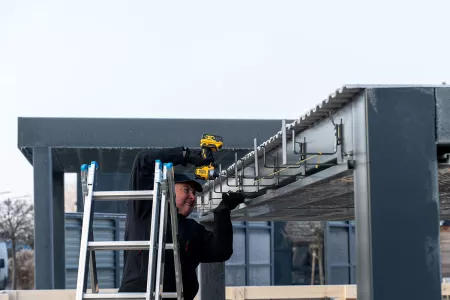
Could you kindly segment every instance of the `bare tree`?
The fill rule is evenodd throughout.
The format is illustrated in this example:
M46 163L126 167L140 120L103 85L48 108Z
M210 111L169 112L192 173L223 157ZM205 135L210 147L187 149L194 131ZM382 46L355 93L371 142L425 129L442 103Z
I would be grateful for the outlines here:
M21 197L7 198L0 202L0 234L5 240L9 240L12 245L12 290L16 289L17 285L16 258L16 247L18 243L28 243L34 231L34 208L32 203L28 199Z

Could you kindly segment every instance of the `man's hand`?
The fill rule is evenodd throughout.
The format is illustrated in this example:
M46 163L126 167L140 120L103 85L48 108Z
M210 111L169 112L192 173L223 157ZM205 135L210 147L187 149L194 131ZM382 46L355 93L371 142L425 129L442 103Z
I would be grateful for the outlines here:
M231 211L236 208L239 204L243 203L245 198L243 194L238 192L230 192L226 193L222 193L222 200L215 210L217 212L227 211Z
M214 162L214 158L213 158L212 154L205 158L202 157L202 153L201 149L199 150L192 150L186 147L185 152L185 158L186 162L193 165L198 167L199 166L209 165Z

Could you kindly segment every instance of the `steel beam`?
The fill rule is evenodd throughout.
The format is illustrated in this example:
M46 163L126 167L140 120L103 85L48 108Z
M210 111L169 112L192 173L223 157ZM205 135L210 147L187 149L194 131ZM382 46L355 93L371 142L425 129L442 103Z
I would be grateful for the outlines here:
M439 215L450 215L450 168L448 157L449 150L446 146L450 123L449 86L376 86L352 87L342 89L297 122L287 125L283 122L281 130L268 140L227 168L221 177L203 186L205 191L197 200L206 211L201 215L200 220L211 220L210 210L220 202L220 192L239 190L246 194L247 200L231 214L234 220L347 220L356 217L358 261L358 299L378 300L403 299L441 299L441 284L439 241Z
M219 167L224 175L204 185L204 193L198 196L198 206L202 219L211 220L211 211L221 200L220 193L228 191L243 191L247 197L245 203L232 213L233 220L310 220L314 217L318 220L350 220L354 217L353 212L354 200L353 177L355 119L360 118L360 112L353 107L357 98L368 90L379 89L389 90L396 88L407 90L430 90L430 96L436 104L435 112L436 116L437 154L440 163L439 178L439 190L444 209L441 210L441 217L448 217L450 210L450 168L448 154L450 150L445 148L450 127L450 106L447 101L450 97L450 88L445 86L377 86L346 86L331 95L309 112L292 123L281 122L281 129L268 140L260 144L254 139L254 150L242 157L236 155L234 164L226 168ZM315 212L302 213L306 203L317 208ZM335 177L334 171L339 168L347 170L342 177ZM263 206L267 206L272 211L265 214ZM319 209L323 204L328 206L329 211ZM294 189L289 198L287 191ZM333 203L336 211L331 212ZM340 207L347 207L344 212ZM336 179L330 182L325 179ZM291 209L288 214L286 209Z
M198 149L201 136L205 131L224 136L225 142L225 148L252 149L251 139L253 134L257 134L267 139L280 121L275 120L253 119L180 119L153 118L149 119L101 118L40 118L18 117L18 146L21 150L43 146L68 150L89 148L94 149L104 148L102 149L122 148L126 149L135 148L139 149L184 146Z
M351 157L353 139L352 132L353 128L352 121L353 116L352 107L349 103L353 97L363 90L357 87L345 88L330 96L330 100L326 100L305 116L286 126L283 120L280 131L270 139L259 146L244 157L236 157L235 163L221 172L225 175L203 185L205 191L199 198L199 204L209 209L214 208L219 202L221 192L242 190L253 198L284 185L291 183L305 176L324 169L341 164L347 165L346 159Z

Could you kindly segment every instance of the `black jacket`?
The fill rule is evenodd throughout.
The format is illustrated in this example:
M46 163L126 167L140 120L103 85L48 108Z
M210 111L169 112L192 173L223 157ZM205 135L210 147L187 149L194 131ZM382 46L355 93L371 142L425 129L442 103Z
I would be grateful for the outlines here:
M180 256L182 271L183 290L186 300L193 300L198 291L199 285L195 269L200 263L217 262L224 262L232 256L233 250L233 230L229 212L214 212L214 223L212 232L207 230L194 220L178 215L178 225L180 248ZM182 147L152 151L141 151L136 158L132 170L130 184L130 190L153 190L155 160L160 159L162 163L171 162L175 165L186 165ZM124 253L124 265L122 281L119 292L145 292L148 268L148 250L139 251L127 249ZM152 208L152 201L145 201L137 200L128 202L127 219L124 240L149 240ZM166 249L163 288L163 292L176 292L173 251ZM172 238L170 220L170 215L168 215L166 242L171 244Z

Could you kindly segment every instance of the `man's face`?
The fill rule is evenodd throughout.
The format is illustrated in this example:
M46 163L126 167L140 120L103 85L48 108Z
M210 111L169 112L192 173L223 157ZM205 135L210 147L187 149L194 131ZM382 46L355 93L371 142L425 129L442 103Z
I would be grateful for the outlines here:
M186 216L186 217L190 215L195 207L195 190L190 184L186 183L176 183L175 186L176 201L176 205L178 209L179 214Z

